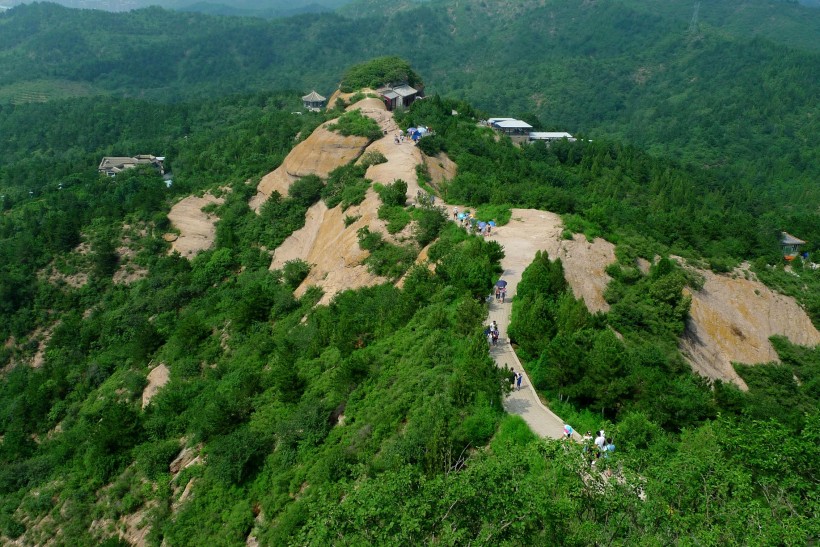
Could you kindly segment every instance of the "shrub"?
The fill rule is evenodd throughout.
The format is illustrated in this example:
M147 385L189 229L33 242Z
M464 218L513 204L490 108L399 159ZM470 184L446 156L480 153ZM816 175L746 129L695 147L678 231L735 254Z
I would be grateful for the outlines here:
M335 131L345 136L359 136L368 138L370 140L375 140L382 137L382 131L377 122L371 118L364 115L358 110L353 110L345 113L336 120L336 122L327 126L328 130Z
M400 179L394 180L394 182L384 186L378 187L377 185L376 189L380 196L382 203L386 206L397 206L402 207L406 204L407 183Z
M366 226L358 231L359 244L362 249L370 251L370 255L364 262L373 274L395 279L399 277L412 266L417 255L416 249L411 246L403 246L393 245L385 242L379 233L370 231Z
M387 229L389 233L394 234L402 230L410 221L410 215L404 208L396 206L382 205L378 211L378 218L387 221Z
M447 217L445 212L441 208L429 207L424 207L416 210L415 215L415 219L417 222L414 232L414 236L420 245L424 246L436 239L447 222Z
M296 180L290 187L288 191L289 197L304 207L309 207L318 201L321 197L322 191L324 184L321 178L316 175L307 175Z
M370 183L364 179L352 185L346 186L341 193L340 202L343 210L344 210L353 205L359 205L364 201L369 184Z
M386 158L381 152L377 150L365 152L358 163L363 167L367 168L373 165L381 164L387 162Z
M417 180L420 186L426 185L432 182L432 177L429 171L429 169L426 163L423 162L415 166L416 168Z
M329 175L325 186L322 191L322 197L329 209L341 204L345 209L351 205L357 205L363 201L370 183L364 176L367 167L360 164L359 165L351 163L333 170Z
M285 284L294 289L306 278L310 271L311 265L304 260L298 259L286 261L283 270Z
M175 440L162 440L143 444L136 448L134 452L137 467L149 480L154 480L160 475L169 471L169 465L180 450L179 442Z
M434 156L445 149L445 145L444 141L441 137L435 135L431 136L426 136L418 140L417 146L426 156Z
M502 226L508 224L511 218L511 208L509 204L495 205L486 204L477 208L476 213L476 218L481 221L495 221L497 225Z

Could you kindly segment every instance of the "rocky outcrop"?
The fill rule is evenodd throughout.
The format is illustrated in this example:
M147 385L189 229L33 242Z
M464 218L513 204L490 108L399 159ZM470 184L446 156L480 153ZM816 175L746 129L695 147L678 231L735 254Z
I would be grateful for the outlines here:
M707 377L732 382L744 389L745 385L732 366L733 362L752 364L776 361L777 356L768 338L777 333L798 344L812 346L820 343L820 336L805 313L793 299L775 293L743 273L733 276L719 276L710 272L698 271L706 279L702 290L693 292L690 318L680 344L681 350L695 371ZM362 263L369 254L358 247L357 231L364 226L387 235L383 222L377 218L379 198L370 189L364 202L345 211L338 207L330 210L321 202L309 210L304 228L294 233L275 251L271 268L279 268L289 260L302 259L313 265L310 273L295 293L300 296L312 284L326 291L321 303L328 303L339 291L372 285L386 281L369 273ZM567 281L576 297L583 300L591 312L607 311L611 308L602 296L610 280L605 267L615 262L615 245L599 238L590 241L580 233L566 240L560 216L536 210L513 209L510 223L495 230L492 236L510 253L532 257L537 249L546 250L552 259L561 258ZM369 98L351 106L376 120L386 135L367 148L384 154L388 162L369 167L366 177L384 185L400 178L408 183L408 194L411 200L419 188L415 168L424 161L435 181L447 179L455 175L455 165L445 156L427 158L410 142L395 144L394 136L398 128L392 116L377 99ZM289 156L281 168L264 179L265 191L277 190L285 194L290 183L298 176L315 173L321 176L363 152L362 148L318 166L323 155L337 156L342 149L331 147L340 137L320 128L316 138L312 135ZM522 271L528 264L507 265ZM645 274L650 263L644 262L641 269Z
M165 241L172 240L170 252L177 252L185 258L193 258L201 251L209 249L215 241L215 224L218 219L216 215L204 212L203 208L211 204L221 205L225 200L206 193L203 197L189 196L181 200L174 205L168 215L169 220L180 232L178 238L168 237Z
M357 231L366 225L373 231L383 231L384 223L377 218L377 212L380 202L378 197L371 189L363 203L343 211L340 206L329 210L322 201L314 205L308 210L305 226L293 234L275 251L271 269L281 268L288 260L301 259L311 264L310 274L295 291L296 296L302 296L309 286L320 286L325 293L320 303L327 304L338 292L383 283L387 279L371 274L363 263L369 253L359 248ZM346 216L359 217L347 226L343 223Z
M148 383L144 389L142 396L142 407L143 409L149 404L151 400L159 391L163 387L167 384L170 378L170 371L166 364L160 364L149 372L147 379Z
M318 128L307 138L295 146L278 168L261 179L257 187L257 193L248 204L256 212L274 191L287 197L289 186L300 177L313 174L325 179L331 171L354 160L361 155L369 141L366 137L352 136L345 136L327 129L331 120Z
M382 233L387 240L394 241L393 237L387 234L384 221L377 219L380 200L371 188L362 204L343 210L338 206L329 210L322 201L314 205L308 211L304 227L290 235L274 253L271 269L281 268L288 260L301 259L311 264L310 273L294 293L299 297L311 286L318 286L325 292L320 303L328 304L338 292L383 283L387 279L371 274L363 263L369 254L358 246L358 230L366 226L372 231ZM365 175L370 180L385 184L401 179L408 183L408 195L414 195L418 189L415 168L423 160L420 152L411 142L396 145L392 137L398 129L392 115L378 99L366 98L349 107L358 109L378 122L385 136L369 145L365 151L380 151L385 157L387 162L369 167ZM283 166L292 164L289 155ZM306 150L297 154L310 154ZM349 217L347 225L344 220Z
M773 335L782 335L794 343L805 346L814 346L820 343L820 335L805 312L794 299L775 292L758 281L746 269L739 269L732 275L719 275L710 271L696 270L705 280L702 290L691 292L692 304L686 330L679 347L695 371L709 378L732 382L742 389L748 388L732 367L732 363L756 364L780 361L769 339Z

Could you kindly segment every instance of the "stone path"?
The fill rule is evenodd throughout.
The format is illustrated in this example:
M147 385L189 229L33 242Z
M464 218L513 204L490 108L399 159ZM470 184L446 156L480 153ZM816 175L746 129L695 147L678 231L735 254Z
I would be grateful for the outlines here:
M507 367L525 375L520 389L512 391L504 400L504 407L507 412L521 416L536 434L543 437L559 438L563 437L563 421L540 401L537 394L506 336L509 325L512 305L511 301L514 296L523 271L532 262L536 252L543 244L544 237L539 238L539 230L534 226L523 226L524 222L514 214L511 223L499 228L492 237L505 247L505 257L500 263L504 270L501 278L507 281L507 297L505 303L497 303L494 297L489 306L488 323L496 320L500 333L498 345L490 348L490 354L500 368Z

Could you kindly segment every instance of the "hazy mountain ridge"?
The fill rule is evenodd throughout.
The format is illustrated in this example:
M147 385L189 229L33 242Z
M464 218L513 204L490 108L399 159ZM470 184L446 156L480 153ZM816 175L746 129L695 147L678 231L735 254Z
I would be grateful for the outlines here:
M230 0L226 2L195 2L190 0L62 0L54 3L70 8L100 10L114 12L124 12L154 6L183 11L192 11L219 15L273 17L282 17L302 13L309 13L323 11L331 11L351 0ZM6 7L10 8L19 5L32 3L24 0L12 0L7 3Z

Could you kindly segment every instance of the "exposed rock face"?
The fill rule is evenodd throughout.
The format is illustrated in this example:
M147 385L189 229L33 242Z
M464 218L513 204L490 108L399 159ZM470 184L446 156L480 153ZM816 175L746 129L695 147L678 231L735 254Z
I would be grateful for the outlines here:
M167 384L170 378L170 372L168 368L165 364L160 364L160 365L152 369L147 376L148 384L144 389L142 396L142 408L145 408L162 387Z
M327 305L338 292L383 283L387 279L371 274L362 263L370 254L358 246L358 230L366 226L372 231L382 233L387 241L394 241L393 237L387 234L384 221L378 219L378 209L381 203L376 193L370 188L363 203L343 211L340 206L328 210L322 201L308 209L305 226L286 239L274 253L271 269L281 268L288 260L301 259L311 264L311 272L294 293L300 297L312 284L325 290L321 303ZM378 99L366 98L348 108L358 108L366 115L377 121L386 135L368 146L366 151L379 151L385 156L387 162L369 167L365 176L372 181L387 184L397 179L401 179L408 183L408 195L414 196L418 189L415 168L422 160L422 153L410 142L396 145L393 138L398 128L392 116ZM357 219L345 227L344 220L347 216ZM289 155L282 166L292 164ZM350 157L338 165L349 162L354 157ZM308 154L306 150L298 154ZM324 176L320 171L315 173Z
M356 136L345 136L327 129L326 126L334 122L330 121L316 129L308 138L296 145L277 169L262 178L257 188L257 193L251 200L249 204L252 209L257 211L273 192L278 192L283 196L287 196L290 185L301 177L312 174L325 178L333 170L352 161L361 155L368 143L368 138Z
M346 211L342 211L341 206L330 209L321 201L310 208L307 213L305 226L291 235L274 253L271 269L281 268L288 260L301 259L311 264L310 273L295 292L297 297L302 295L311 284L321 287L325 293L320 303L327 304L340 291L359 288L385 282L387 279L372 275L362 263L369 253L359 248L357 230L366 226L375 231L383 231L383 222L377 219L377 212L380 202L375 192L369 190L365 201L358 206L351 207ZM360 216L357 220L348 226L344 226L344 217L350 215L351 217Z
M218 198L210 194L206 194L202 197L189 196L181 200L173 206L168 215L169 220L180 231L180 235L172 241L171 252L175 251L186 258L193 258L201 251L209 249L215 241L215 224L218 219L216 215L205 213L202 209L211 203L219 205L224 202L224 198ZM173 239L169 237L166 241Z
M692 304L686 330L680 344L681 350L697 372L710 378L733 382L742 389L748 388L733 369L732 363L754 364L780 361L769 339L772 335L782 335L794 343L805 346L814 346L820 343L820 335L805 312L794 299L774 292L758 281L746 278L745 270L737 270L734 276L718 275L710 271L699 270L706 280L702 289L692 293Z

